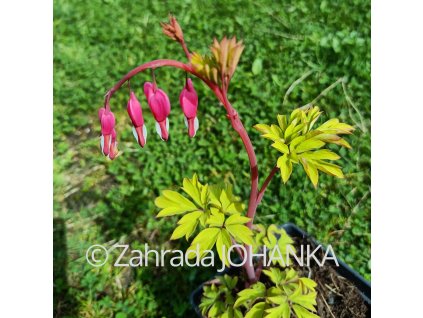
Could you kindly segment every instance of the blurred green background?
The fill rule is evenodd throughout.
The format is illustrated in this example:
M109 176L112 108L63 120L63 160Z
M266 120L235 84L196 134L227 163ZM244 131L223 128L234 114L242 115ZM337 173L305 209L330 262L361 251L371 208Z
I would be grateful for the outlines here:
M140 74L131 83L143 105L149 135L146 147L142 150L133 139L130 122L125 110L128 93L126 86L112 98L112 108L116 115L119 147L123 154L114 161L107 160L99 151L99 129L97 110L102 105L104 93L130 69L144 62L159 58L186 59L180 47L162 34L159 22L165 21L169 12L177 16L191 50L205 53L213 38L234 35L244 40L245 49L230 88L230 100L237 109L255 146L262 178L269 172L278 155L252 128L255 123L276 123L276 113L286 113L319 97L316 103L326 113L321 117L336 116L358 128L353 136L347 138L354 149L340 151L346 179L340 180L323 175L316 191L301 169L297 170L287 185L283 186L278 177L273 180L258 211L257 221L264 224L294 222L324 243L331 243L338 256L370 280L370 0L328 1L301 0L273 1L89 1L55 0L54 6L54 317L192 317L188 300L190 291L213 274L213 269L129 268L114 268L109 264L100 268L93 268L85 261L85 251L92 244L112 245L117 242L130 243L133 249L141 249L145 242L154 248L184 248L186 244L168 241L174 224L174 219L157 220L153 201L162 189L177 189L184 177L191 177L196 171L203 182L216 183L226 181L234 184L235 192L247 202L249 188L248 159L241 143L211 92L198 79L194 83L200 99L199 114L200 128L194 140L188 138L178 100L185 76L182 72L164 68L156 72L158 84L168 93L173 107L170 119L171 140L164 144L155 133L154 121L147 107L141 88L143 82L151 79L149 74Z

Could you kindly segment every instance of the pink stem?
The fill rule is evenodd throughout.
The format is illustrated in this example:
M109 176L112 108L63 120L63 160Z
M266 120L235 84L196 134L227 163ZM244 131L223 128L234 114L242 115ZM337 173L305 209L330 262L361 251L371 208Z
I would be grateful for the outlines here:
M263 197L264 193L268 186L270 182L279 169L276 165L275 165L266 179L263 184L258 193L257 200L257 205L259 205Z
M227 112L227 115L231 122L233 128L239 135L245 147L249 160L251 179L251 189L247 213L247 217L251 219L247 225L251 230L257 207L271 179L277 171L272 171L260 190L258 190L258 171L257 160L252 143L236 111L230 103L227 97L227 87L220 89L219 86L197 73L190 64L186 64L175 60L165 59L159 59L143 64L135 68L129 72L120 80L106 93L104 107L110 110L110 100L113 94L126 82L139 73L149 69L153 69L166 66L178 68L199 78L212 90L218 99L224 106ZM255 282L257 278L252 262L252 256L249 248L247 248L245 268L250 282ZM185 45L183 45L185 53L189 58L189 52Z
M251 179L251 188L247 216L251 219L247 225L251 230L257 207L258 187L258 171L257 160L252 143L236 111L232 106L227 98L226 91L222 92L223 98L223 104L227 112L227 115L231 122L233 128L240 136L245 148L249 159ZM248 246L245 247L247 252L245 256L246 260L244 267L245 268L250 282L254 283L257 279L252 261L252 255Z
M175 60L167 59L161 59L159 60L155 60L141 65L135 68L129 72L120 80L106 93L104 107L110 110L110 100L113 94L126 82L139 73L149 69L154 69L165 66L169 67L173 67L181 69L197 77L207 84L211 88L218 98L219 100L223 99L218 89L217 85L204 78L196 72L190 64L186 64Z
M185 54L189 61L191 56L191 55L184 40L180 41L180 43L183 49Z

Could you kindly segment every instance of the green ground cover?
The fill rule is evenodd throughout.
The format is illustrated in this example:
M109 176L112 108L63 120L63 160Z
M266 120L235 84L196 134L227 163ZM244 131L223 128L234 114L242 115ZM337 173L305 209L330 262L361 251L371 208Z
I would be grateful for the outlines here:
M252 126L257 123L275 123L277 113L290 113L292 109L318 99L315 103L325 111L323 117L336 116L358 128L353 136L348 138L354 150L340 150L346 179L340 180L323 175L316 191L299 168L285 187L278 179L273 180L258 211L258 221L264 224L294 222L325 243L331 243L338 256L370 280L370 0L340 1L134 1L79 1L63 0L54 2L54 176L55 311L57 317L191 317L188 296L192 288L212 275L213 269L127 268L92 268L85 260L85 250L92 244L112 245L116 242L129 242L135 250L146 243L155 248L181 248L179 243L167 242L175 222L155 218L154 198L164 189L176 189L184 177L191 177L196 171L202 181L208 183L230 182L234 184L235 192L247 201L249 187L248 160L241 143L212 94L198 80L194 83L200 98L199 117L200 129L194 139L188 139L177 98L183 85L184 73L163 68L156 73L159 85L168 93L173 107L171 115L171 141L163 143L154 132L153 120L142 94L141 83L150 79L148 74L139 76L131 83L143 104L149 135L146 147L142 149L135 143L125 109L128 96L126 88L112 98L112 106L117 118L117 129L122 155L113 161L105 160L98 148L99 127L96 113L102 102L104 93L126 72L137 65L152 59L165 58L186 59L179 47L162 34L159 24L171 11L180 20L190 49L205 53L214 36L234 35L244 40L245 49L230 88L230 100L238 110L258 154L259 168L266 175L278 155Z

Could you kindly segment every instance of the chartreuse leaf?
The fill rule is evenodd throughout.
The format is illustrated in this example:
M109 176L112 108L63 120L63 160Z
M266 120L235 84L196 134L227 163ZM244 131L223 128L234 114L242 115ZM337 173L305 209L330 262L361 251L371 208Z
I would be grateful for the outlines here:
M334 164L320 160L315 160L317 161L313 161L313 162L317 169L330 175L340 178L344 178L343 172L342 171L340 167Z
M262 226L256 227L255 236L255 243L259 246L265 245L268 250L269 257L276 246L278 246L278 250L282 259L279 259L279 254L277 253L273 256L272 263L274 264L278 264L282 267L289 265L289 261L288 254L290 252L295 253L296 249L293 245L293 241L291 237L287 234L285 230L276 226L277 225L271 224L267 229Z
M230 265L228 260L226 256L228 251L232 244L230 235L226 229L222 229L219 233L216 242L216 248L220 259L226 266Z
M303 157L307 159L318 160L336 160L340 159L340 156L333 152L329 150L323 149L324 150L319 150L311 152L306 152L300 155Z
M308 107L306 108L298 108L293 111L289 117L285 115L278 115L277 118L278 125L274 125L258 124L254 126L261 134L261 136L274 142L270 145L283 154L277 159L277 166L280 168L283 182L286 183L289 179L296 164L301 164L312 184L316 187L319 179L319 171L332 176L343 178L344 176L340 167L324 160L337 160L341 157L334 152L323 148L329 144L335 144L342 147L351 148L350 144L340 136L350 134L354 131L354 127L341 122L337 118L331 119L316 128L314 128L317 121L320 117L322 113L318 107Z
M327 121L323 124L317 128L317 130L330 134L338 134L336 135L343 134L350 134L355 130L354 127L344 123L342 123L336 118Z
M280 169L283 182L286 183L289 179L292 173L292 163L287 154L286 154L282 156L277 160L277 167Z
M282 283L286 275L277 268L272 267L268 270L263 270L263 273L270 278L271 281L276 285L278 285Z
M188 255L189 260L197 256L194 252L198 249L200 258L202 256L205 251L210 250L212 249L216 242L218 236L220 232L220 228L211 227L213 228L207 228L203 230L196 236L192 242L190 247L187 249L186 253L190 253Z
M290 318L291 314L290 308L288 303L286 302L284 302L279 305L279 306L269 309L266 310L266 318Z
M188 194L198 206L204 208L207 203L207 185L203 185L198 181L198 177L195 173L192 179L186 178L184 178L183 182L183 186L182 188L186 194Z
M168 190L163 190L162 195L155 199L155 205L162 209L157 216L160 217L175 215L193 211L198 210L198 207L192 202L177 192Z
M294 130L298 122L297 118L296 120L295 118L288 126L285 131L284 134L284 139L286 140L290 138L290 140L294 132Z
M298 305L293 305L293 309L297 317L298 318L319 318L319 316L313 313Z
M228 217L225 222L225 226L228 226L238 224L244 224L250 221L251 219L247 217L242 216L239 212Z
M316 300L317 294L314 288L318 285L312 280L304 277L299 277L298 273L292 268L281 271L279 268L272 267L262 272L270 278L272 286L267 288L263 282L257 282L246 289L242 289L235 295L236 288L239 288L237 277L231 277L227 275L218 278L219 282L216 286L215 282L210 286L205 286L200 306L203 316L208 317L235 317L258 318L266 318L270 317L279 318L289 318L293 317L312 318L319 318L316 314Z
M263 124L257 124L253 127L257 130L263 133L264 134L266 134L271 133L271 129L269 125Z
M235 308L242 306L243 306L247 309L251 307L251 304L255 302L258 298L264 298L266 295L266 288L264 284L260 282L258 282L248 287L250 288L242 290L238 293L238 297L234 305Z
M317 286L317 283L311 279L310 278L302 277L303 278L299 278L299 280L300 282L303 287L303 291L306 292L307 290L314 291L315 291L315 287Z
M326 143L322 141L317 139L312 138L314 139L308 139L298 144L295 149L297 153L300 153L305 152L311 150L318 149L324 146L325 144Z
M282 271L278 268L271 268L268 270L263 270L263 273L270 278L271 282L275 285L267 290L265 299L271 308L266 309L265 311L267 315L264 317L285 317L290 318L291 314L295 313L296 317L307 317L314 318L319 317L312 312L315 312L316 300L317 295L315 288L317 285L314 281L308 278L299 277L298 273L292 268L286 269Z
M239 243L243 243L249 245L253 245L254 243L252 238L253 234L253 233L247 226L240 224L236 224L232 225L227 225L226 228L234 239Z
M262 137L273 141L284 141L283 137L283 130L279 127L275 125L270 126L262 124L258 124L253 127L262 133Z
M184 237L188 240L196 231L199 225L203 230L199 233L195 237L187 251L191 258L195 257L195 253L191 253L199 247L200 256L204 256L204 251L212 249L215 245L218 250L219 256L224 263L228 266L228 261L224 259L222 248L229 249L232 242L249 244L252 243L252 231L244 225L251 220L241 215L244 210L244 206L239 197L235 196L230 185L221 186L210 186L199 182L197 175L195 175L190 179L184 178L182 190L190 197L188 198L175 191L165 190L155 201L156 205L161 209L157 216L160 217L185 214L177 223L177 227L174 230L170 239L175 240ZM276 127L276 131L281 130Z
M279 126L281 129L282 133L284 133L284 132L287 127L287 120L286 115L277 115L277 118Z
M227 275L222 276L218 277L218 284L214 283L210 286L205 285L203 289L203 295L199 307L204 317L221 317L232 318L243 318L242 312L238 309L234 308L234 302L235 288L238 281L238 277L231 277Z
M261 318L266 317L265 310L268 307L266 303L264 302L258 302L246 313L245 318Z
M297 304L309 310L313 311L316 304L316 298L317 294L318 293L314 292L303 293L301 286L298 286L294 292L294 293L289 296L289 299L292 303Z
M306 158L301 158L301 161L300 161L307 175L311 181L315 188L317 186L319 176L317 168L315 164L310 160L304 159Z
M186 236L187 240L192 234L195 230L199 222L198 220L201 216L204 213L201 211L195 211L184 215L178 222L179 226L174 230L170 239L173 240L178 239L184 236Z
M244 211L244 206L241 202L239 198L232 193L232 186L227 185L223 188L216 186L209 186L210 192L210 203L213 208L225 214L229 215L235 213L240 213Z
M289 149L287 145L280 141L275 141L271 146L283 153L286 154L290 153L289 152Z
M215 210L214 210L205 223L211 227L221 227L225 221L225 215Z
M240 201L239 197L237 197L233 194L232 190L232 186L226 185L226 187L222 189L221 196L220 195L221 202L222 212L226 214L239 213L243 212L244 208L244 206Z

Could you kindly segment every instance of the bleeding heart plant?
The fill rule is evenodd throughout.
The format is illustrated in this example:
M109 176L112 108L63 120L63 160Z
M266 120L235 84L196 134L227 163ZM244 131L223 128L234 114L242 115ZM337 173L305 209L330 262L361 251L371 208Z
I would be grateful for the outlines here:
M301 165L314 186L318 186L319 172L344 179L341 167L331 162L340 159L339 155L325 148L329 143L349 148L350 144L340 135L351 134L355 128L336 119L331 119L317 126L318 121L322 113L318 107L310 105L296 109L289 115L277 115L276 125L258 124L254 126L263 137L272 141L271 145L279 154L274 166L259 189L259 170L253 145L235 109L229 101L227 95L229 87L244 48L242 41L225 37L220 41L214 39L209 54L203 55L189 52L182 31L175 17L169 16L169 23L162 23L163 33L181 45L189 63L169 59L155 60L138 66L123 77L105 96L104 107L98 111L101 125L101 151L112 160L118 156L114 116L110 109L110 99L116 91L140 72L152 70L152 82L144 83L144 95L155 120L156 130L162 140L167 141L169 137L169 121L171 106L169 99L165 92L157 87L154 69L167 66L185 71L185 81L179 100L189 137L194 137L199 129L199 122L197 117L198 97L189 74L205 83L212 91L223 106L227 117L243 142L250 163L251 187L247 211L241 199L234 195L230 185L221 186L202 184L196 175L183 179L182 194L176 191L164 190L154 203L160 210L157 217L181 216L170 239L174 240L184 238L192 243L187 251L199 249L201 255L215 247L221 260L228 267L227 251L236 244L244 244L248 249L237 248L233 249L243 261L246 277L241 274L232 278L226 275L221 277L205 289L200 307L204 317L316 317L316 283L311 279L302 277L288 264L273 262L268 264L254 263L252 254L260 251L262 246L272 247L279 246L282 254L286 254L288 246L293 249L293 241L284 230L272 225L268 227L253 224L257 208L272 178L280 170L283 183L287 183L296 165ZM147 139L147 131L140 103L131 90L127 110L132 123L134 135L139 145L145 147Z

